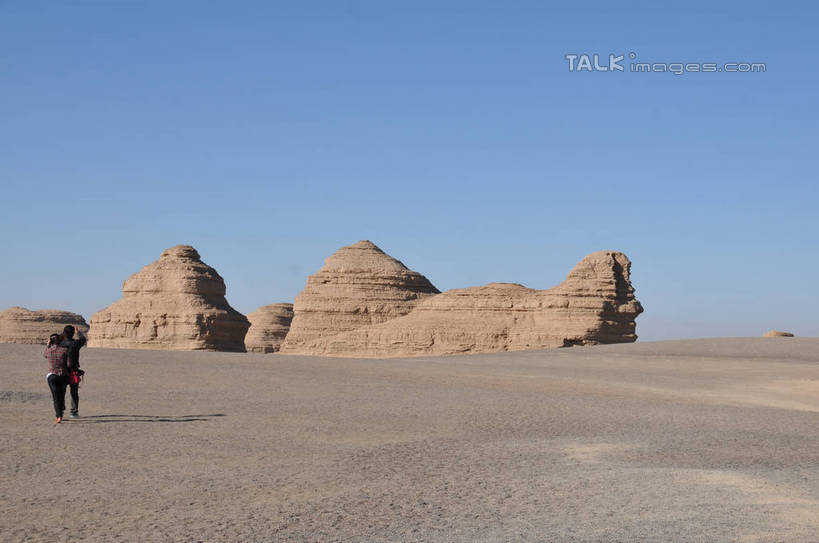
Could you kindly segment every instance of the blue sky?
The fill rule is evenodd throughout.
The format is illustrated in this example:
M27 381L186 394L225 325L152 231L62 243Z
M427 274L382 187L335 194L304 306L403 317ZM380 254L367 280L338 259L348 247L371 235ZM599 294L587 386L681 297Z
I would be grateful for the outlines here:
M221 2L1 2L0 11L0 226L7 236L0 276L0 307L63 308L89 315L120 298L121 282L171 245L190 243L226 279L230 304L246 313L270 302L291 301L328 254L360 239L370 239L444 290L504 280L543 289L556 285L585 254L602 249L622 250L633 260L633 281L646 311L638 320L638 333L644 340L709 336L757 335L772 328L819 336L817 131L816 6L808 4L686 2L676 8L654 3L551 6L544 2ZM647 62L765 62L766 73L570 73L565 54L628 54Z

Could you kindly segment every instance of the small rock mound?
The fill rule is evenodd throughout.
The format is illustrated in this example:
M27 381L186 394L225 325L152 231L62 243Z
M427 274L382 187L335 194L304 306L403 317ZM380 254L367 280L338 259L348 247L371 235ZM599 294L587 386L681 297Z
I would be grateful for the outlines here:
M84 332L88 332L88 325L81 315L66 311L58 310L32 310L15 306L0 312L0 343L35 344L46 344L50 335L54 333L62 333L64 326L71 325Z
M244 338L250 324L245 316L233 309L225 299L226 289L224 280L214 269L200 260L199 254L192 246L180 245L164 251L158 260L146 266L123 283L123 299L92 315L88 346L99 347L145 349L201 350L233 351L244 352Z
M794 337L794 334L789 332L783 331L771 330L766 332L762 335L765 337Z
M314 354L311 344L317 340L343 332L382 323L407 314L425 299L439 292L426 277L407 268L404 264L385 253L372 242L364 240L340 249L326 260L324 266L308 278L305 288L295 299L293 320L288 334L281 348L281 352L304 354Z
M288 332L293 318L293 304L287 303L276 303L261 307L256 311L246 316L250 322L250 327L245 338L245 347L247 352L270 353L278 351Z

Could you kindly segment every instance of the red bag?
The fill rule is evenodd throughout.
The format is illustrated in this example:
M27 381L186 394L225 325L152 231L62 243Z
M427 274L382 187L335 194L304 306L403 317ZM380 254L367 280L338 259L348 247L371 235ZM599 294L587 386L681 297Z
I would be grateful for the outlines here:
M69 375L69 384L75 385L79 386L82 381L83 377L83 375L77 372L70 372Z

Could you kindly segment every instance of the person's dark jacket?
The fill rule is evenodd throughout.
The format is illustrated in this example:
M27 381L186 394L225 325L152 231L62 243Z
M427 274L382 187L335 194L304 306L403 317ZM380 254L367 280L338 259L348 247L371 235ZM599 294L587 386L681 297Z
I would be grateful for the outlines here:
M65 347L68 352L68 366L71 371L75 371L80 369L79 356L80 349L87 344L86 338L81 331L77 330L78 338L74 339L66 338L60 344L61 347Z

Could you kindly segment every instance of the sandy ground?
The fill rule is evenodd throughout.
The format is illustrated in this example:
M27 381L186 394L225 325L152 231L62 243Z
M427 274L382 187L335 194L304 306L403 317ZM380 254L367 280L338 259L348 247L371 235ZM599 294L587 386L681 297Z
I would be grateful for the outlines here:
M774 542L819 540L819 339L756 338L666 342L457 357L392 360L327 359L295 356L88 349L83 356L82 420L54 425L40 346L0 345L0 537L1 541L517 541Z

